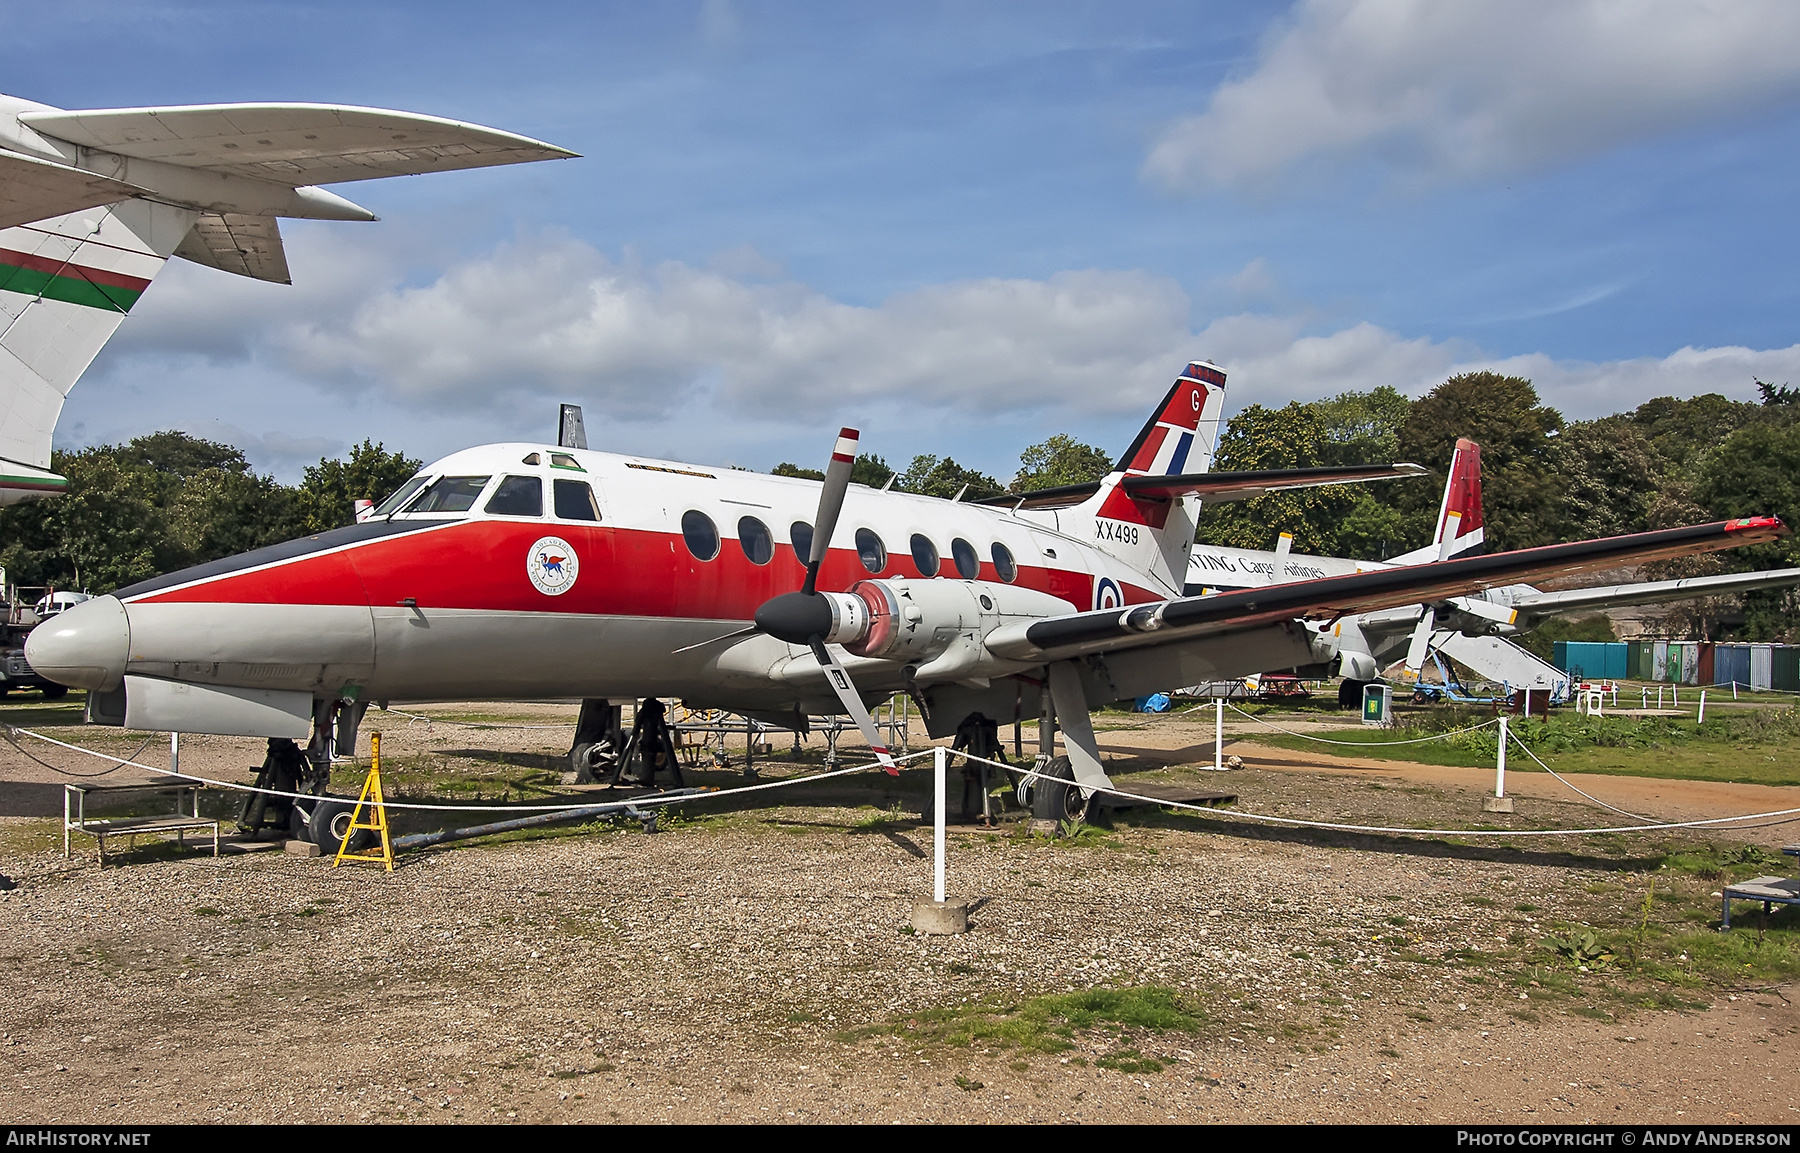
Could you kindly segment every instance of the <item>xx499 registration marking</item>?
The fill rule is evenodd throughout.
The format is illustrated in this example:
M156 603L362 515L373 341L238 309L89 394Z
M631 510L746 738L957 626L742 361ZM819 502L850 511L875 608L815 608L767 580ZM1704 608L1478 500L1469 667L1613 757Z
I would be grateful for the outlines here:
M1139 526L1097 518L1094 522L1097 540L1134 545L1139 544Z

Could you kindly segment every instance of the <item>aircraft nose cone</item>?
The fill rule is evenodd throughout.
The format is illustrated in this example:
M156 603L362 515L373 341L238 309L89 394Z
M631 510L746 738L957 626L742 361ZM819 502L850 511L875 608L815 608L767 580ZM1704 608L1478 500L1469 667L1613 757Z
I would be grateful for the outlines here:
M126 612L117 597L105 596L81 603L54 616L32 630L26 640L25 657L34 670L41 675L68 686L106 692L121 685L129 651L129 626Z

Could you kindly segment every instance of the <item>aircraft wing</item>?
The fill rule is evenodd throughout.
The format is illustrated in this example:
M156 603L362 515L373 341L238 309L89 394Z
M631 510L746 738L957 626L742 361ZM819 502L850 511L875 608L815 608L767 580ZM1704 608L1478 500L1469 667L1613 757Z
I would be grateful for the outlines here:
M1785 569L1629 584L1515 596L1510 605L1522 616L1538 617L1591 609L1660 603L1800 584L1800 568Z
M113 203L142 194L144 189L76 168L7 151L0 151L0 229L37 221L66 213Z
M1018 660L1056 660L1125 649L1165 645L1303 618L1318 620L1440 600L1485 588L1765 542L1788 534L1778 517L1757 517L1305 581L1201 597L1187 597L1127 607L1078 613L1006 625L987 636L987 648L1001 657Z
M1128 475L1119 484L1129 495L1158 498L1198 495L1208 504L1247 500L1269 492L1337 484L1360 483L1408 478L1428 474L1428 470L1412 462L1383 465L1334 466L1283 470L1265 470L1169 475ZM1032 509L1061 507L1079 503L1099 491L1100 480L1018 494L1005 494L975 503Z
M151 108L25 112L18 120L43 135L120 155L295 186L323 184L570 157L575 153L537 140L472 124L399 111L322 104L259 103Z

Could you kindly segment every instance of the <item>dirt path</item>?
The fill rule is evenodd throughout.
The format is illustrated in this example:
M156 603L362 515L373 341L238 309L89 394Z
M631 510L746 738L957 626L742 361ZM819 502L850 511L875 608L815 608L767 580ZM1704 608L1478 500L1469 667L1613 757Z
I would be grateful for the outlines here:
M957 830L950 836L951 888L980 901L968 936L924 939L905 932L912 901L930 889L929 829L881 815L895 797L883 777L855 778L836 793L786 793L784 807L690 817L653 836L629 827L411 853L393 875L268 853L218 859L142 852L102 871L84 854L69 863L30 786L57 794L59 776L0 745L0 870L18 884L0 895L0 1114L19 1121L639 1120L1394 1121L1522 1120L1793 1123L1788 1080L1800 1051L1792 989L1683 986L1648 1006L1611 974L1529 968L1553 925L1617 923L1642 901L1643 842L1471 847L1405 837L1354 841L1163 817L1075 844ZM1337 818L1447 820L1479 806L1471 771L1388 763L1320 770L1279 749L1227 778L1252 807ZM976 1030L986 1010L1041 996L1145 985L1179 990L1197 1023L1175 1033L1100 1022L1040 1048ZM568 730L406 726L388 719L391 755L508 771L556 762ZM1198 725L1104 733L1109 754L1142 771L1196 759ZM1746 787L1605 778L1596 787L1638 787L1637 804L1738 805ZM258 743L198 738L183 747L184 769L243 779ZM1707 911L1706 882L1692 881L1690 903L1657 908L1672 933ZM1570 821L1592 809L1531 793L1527 804ZM553 725L567 706L534 706L523 722Z

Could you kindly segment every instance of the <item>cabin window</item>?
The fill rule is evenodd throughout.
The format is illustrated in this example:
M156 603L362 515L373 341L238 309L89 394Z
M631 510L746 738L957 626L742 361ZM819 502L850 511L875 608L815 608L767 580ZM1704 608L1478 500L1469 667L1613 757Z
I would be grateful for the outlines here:
M813 536L813 527L804 521L796 521L790 525L790 540L797 560L804 566L809 562Z
M522 463L529 466L541 466L542 462L540 454L536 452L532 452L522 458Z
M536 476L506 476L502 481L484 508L487 513L493 515L528 517L541 517L543 513L542 481Z
M438 480L423 492L419 498L406 508L407 513L459 513L469 511L490 479L490 476L446 476Z
M704 513L697 510L689 510L683 514L681 522L683 536L689 550L697 560L709 561L718 555L720 543L718 531L712 519Z
M880 574L887 566L887 553L884 542L872 529L860 528L855 533L855 543L860 558L865 569L872 574Z
M1012 583L1016 580L1018 573L1017 567L1012 553L1003 543L995 542L991 550L992 559L998 576L1003 582Z
M973 580L978 578L980 569L979 557L973 545L963 538L955 538L952 542L952 555L955 566L962 579Z
M773 540L770 531L764 523L752 516L744 516L738 523L738 539L745 556L755 565L766 565L773 557Z
M914 564L922 577L934 577L938 575L940 556L934 543L923 534L913 534L910 539L910 549Z
M386 499L372 512L371 516L385 516L394 512L402 506L424 486L430 478L425 475L420 475L409 480L401 488Z
M579 521L598 522L601 517L592 489L586 482L558 479L553 482L555 513L559 519Z

